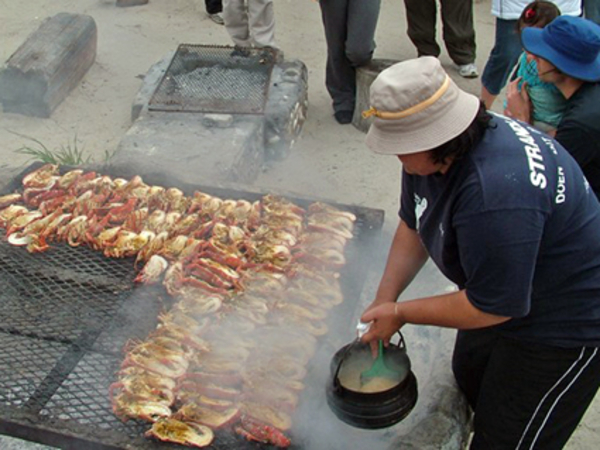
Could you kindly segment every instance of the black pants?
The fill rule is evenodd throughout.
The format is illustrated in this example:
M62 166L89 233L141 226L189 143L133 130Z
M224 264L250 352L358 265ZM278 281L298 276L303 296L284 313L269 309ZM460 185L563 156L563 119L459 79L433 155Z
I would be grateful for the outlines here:
M600 386L600 350L593 347L563 348L499 337L492 328L482 330L460 331L457 336L453 359L453 370L458 383L474 411L474 436L470 450L510 449L515 450L533 449L544 450L562 449L577 426Z
M354 111L356 92L356 68L367 64L371 61L375 48L374 36L379 15L380 0L319 0L327 45L326 87L333 101L333 111Z
M473 21L473 0L439 0L443 27L443 39L448 52L451 58L456 64L462 65L475 62L476 45ZM405 0L406 14L409 37L417 49L419 56L433 56L438 57L440 53L440 48L436 41L436 23L437 9L436 0Z
M206 12L209 14L214 14L222 12L222 0L205 0Z

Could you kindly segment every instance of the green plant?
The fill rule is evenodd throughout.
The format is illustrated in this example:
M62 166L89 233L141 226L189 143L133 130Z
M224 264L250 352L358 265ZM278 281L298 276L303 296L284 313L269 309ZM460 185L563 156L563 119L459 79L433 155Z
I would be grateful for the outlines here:
M81 147L76 135L71 143L69 142L65 145L61 145L58 149L51 150L43 143L37 139L17 133L12 133L31 141L35 144L31 146L25 145L15 150L15 153L30 156L29 162L36 161L47 163L71 166L79 166L89 164L94 162L94 158L90 155L86 155L85 150ZM114 155L114 151L104 150L103 163L108 164L110 160Z

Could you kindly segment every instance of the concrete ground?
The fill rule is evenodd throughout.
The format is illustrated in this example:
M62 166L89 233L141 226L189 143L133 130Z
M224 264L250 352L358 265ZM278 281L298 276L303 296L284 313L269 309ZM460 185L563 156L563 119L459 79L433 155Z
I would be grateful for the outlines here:
M114 0L28 0L26 4L12 0L0 0L0 61L5 61L44 19L59 12L90 14L98 25L98 51L96 61L82 82L47 120L0 112L0 174L6 179L28 163L28 157L15 151L21 147L38 147L33 138L51 150L77 146L99 164L112 153L130 126L131 104L141 84L141 79L150 67L180 43L203 44L230 44L225 30L205 17L203 0L151 0L147 5L127 8L116 8ZM261 174L254 184L255 188L267 191L295 191L300 197L325 196L339 202L383 209L387 213L382 235L387 243L397 223L399 167L394 158L371 155L364 145L364 135L351 126L340 126L333 119L329 98L324 87L325 46L318 4L309 0L276 0L277 42L288 59L301 59L309 68L309 112L302 136L286 160L272 165ZM415 57L416 53L405 33L404 9L401 1L383 0L377 36L376 57L401 60ZM477 66L482 70L493 41L494 20L489 13L491 0L484 0L475 4L478 51ZM600 401L596 401L568 445L568 450L595 449L599 431ZM404 297L409 298L424 292L440 292L451 287L435 268L428 266ZM459 77L446 53L442 52L441 59L450 74L463 89L478 95L480 88L479 80L464 80ZM0 437L0 449L25 450L48 448L10 438ZM361 301L366 305L376 286L376 275L366 288ZM383 251L380 260L373 264L375 273L380 270L385 257ZM421 366L424 378L428 368ZM418 333L409 328L407 334ZM447 366L445 376L451 376ZM359 312L363 305L356 305Z

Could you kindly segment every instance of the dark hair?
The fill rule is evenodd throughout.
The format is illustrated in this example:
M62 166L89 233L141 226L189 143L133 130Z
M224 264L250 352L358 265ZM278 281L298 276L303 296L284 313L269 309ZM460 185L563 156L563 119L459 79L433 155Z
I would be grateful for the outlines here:
M551 22L557 17L561 15L560 9L553 3L549 1L540 0L536 0L527 5L522 12L517 22L517 31L520 35L522 28L528 27L534 27L543 28Z
M493 117L487 110L483 102L480 102L480 107L474 119L465 131L451 140L433 149L432 150L431 157L434 163L446 163L448 158L452 158L454 162L468 153L480 142L484 135L486 130L490 127L490 121Z

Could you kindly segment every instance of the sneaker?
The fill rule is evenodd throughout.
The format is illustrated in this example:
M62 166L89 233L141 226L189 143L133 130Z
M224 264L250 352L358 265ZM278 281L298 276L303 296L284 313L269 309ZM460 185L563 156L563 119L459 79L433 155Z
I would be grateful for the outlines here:
M474 63L468 63L470 64L458 65L458 67L459 75L465 78L477 78L479 75L477 68Z
M346 110L335 111L334 116L336 120L339 124L348 124L352 122L353 115L353 111L347 110Z
M224 20L221 13L216 13L212 14L208 14L208 17L214 22L219 25L224 25Z

